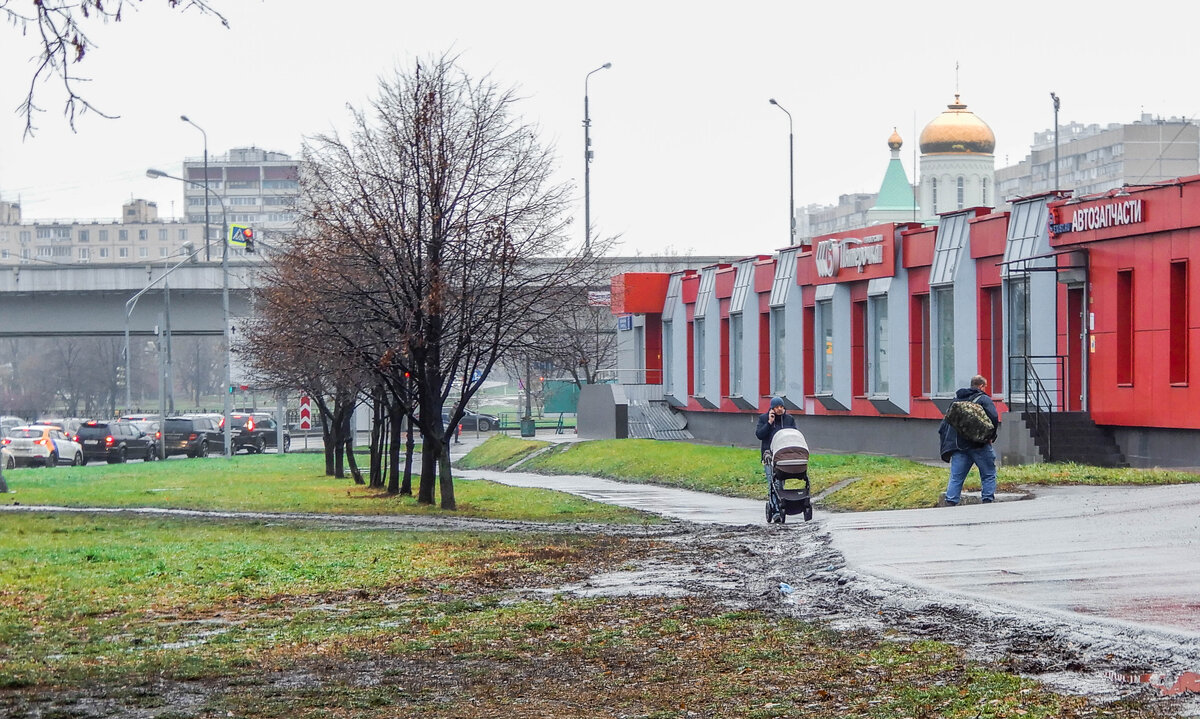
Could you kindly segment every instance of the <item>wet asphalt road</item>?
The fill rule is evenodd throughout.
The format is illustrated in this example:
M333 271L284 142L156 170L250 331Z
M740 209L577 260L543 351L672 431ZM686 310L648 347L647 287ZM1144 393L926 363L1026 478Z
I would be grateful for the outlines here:
M1072 487L1038 488L1032 500L948 508L822 515L835 544L851 565L877 575L964 594L983 602L995 600L1146 625L1200 636L1200 484L1160 487Z
M1036 488L1034 499L948 508L833 514L818 510L814 522L830 533L834 545L854 569L892 580L956 593L981 603L1000 601L1015 605L1131 623L1200 637L1200 484L1162 487L1074 487ZM609 503L701 523L740 525L765 523L764 501L731 498L655 486L631 484L583 476L547 476L517 472L504 473L456 470L461 478L483 478L511 485L554 489ZM467 451L466 442L452 454Z

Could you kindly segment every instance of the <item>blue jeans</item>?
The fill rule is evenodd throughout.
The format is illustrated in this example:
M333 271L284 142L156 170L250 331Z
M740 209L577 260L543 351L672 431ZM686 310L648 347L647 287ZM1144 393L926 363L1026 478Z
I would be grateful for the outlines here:
M950 460L950 476L946 491L946 501L951 504L959 503L963 483L973 464L978 468L981 480L982 502L990 502L994 500L996 484L995 454L992 445L988 444L980 448L955 451Z

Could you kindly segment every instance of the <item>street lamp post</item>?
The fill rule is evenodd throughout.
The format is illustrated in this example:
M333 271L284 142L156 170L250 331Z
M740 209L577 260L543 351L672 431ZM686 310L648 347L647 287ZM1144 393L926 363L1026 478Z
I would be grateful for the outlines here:
M584 184L585 206L585 239L584 252L586 256L591 256L590 235L591 226L590 221L590 164L593 154L590 148L590 120L588 100L588 81L591 75L601 70L611 68L611 62L606 62L601 66L587 73L585 77L584 112L584 118L583 125L585 133L585 180Z
M1060 107L1060 99L1055 92L1051 91L1050 95L1052 99L1054 114L1054 169L1055 185L1053 189L1057 190L1061 189L1059 175L1059 129L1058 114Z
M789 246L796 245L796 225L794 205L794 138L793 119L791 113L773 98L769 98L769 102L787 114L789 122L789 229L790 233L789 238Z
M227 209L221 196L213 194L219 201L222 212L222 274L223 278L222 289L222 300L225 348L225 378L223 415L224 437L224 456L229 459L232 455L231 399L232 375L231 332L229 306L228 235L228 220ZM199 186L199 183L179 177L173 176L156 169L148 169L146 175L153 179L163 177ZM210 190L203 184L206 194L206 207Z
M202 248L193 250L189 241L182 246L184 257L174 265L165 268L163 273L156 278L151 278L146 286L127 300L125 307L124 348L126 395L125 412L132 410L130 376L131 363L130 350L130 318L138 300L160 282L164 283L165 289L169 276L185 263L194 262ZM160 390L160 414L165 414L165 401L166 383L171 381L170 374L170 357L168 352L166 359L167 364L160 368L160 382L163 386ZM169 301L164 301L165 323L169 325ZM164 333L157 336L160 344L168 335Z
M207 137L205 130L191 120L185 115L181 115L180 119L196 128L202 133L203 139L203 150L204 178L203 185L205 192L205 218L204 222L205 242L205 262L212 260L209 248L210 244L210 228L208 190L209 171L208 166ZM185 216L187 210L185 205Z

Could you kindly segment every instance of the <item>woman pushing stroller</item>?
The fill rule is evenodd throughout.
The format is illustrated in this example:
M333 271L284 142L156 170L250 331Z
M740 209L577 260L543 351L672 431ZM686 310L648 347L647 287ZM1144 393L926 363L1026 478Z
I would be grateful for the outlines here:
M776 396L771 398L768 412L759 415L755 436L761 440L761 450L760 459L763 459L771 447L771 440L780 429L787 428L796 429L795 419L787 412L782 399ZM771 481L771 472L770 465L764 462L764 470L767 481Z

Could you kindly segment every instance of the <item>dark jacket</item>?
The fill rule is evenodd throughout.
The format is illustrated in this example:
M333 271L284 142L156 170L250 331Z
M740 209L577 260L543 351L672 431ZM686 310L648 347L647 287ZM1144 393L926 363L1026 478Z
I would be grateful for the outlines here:
M972 387L957 389L955 400L975 401L976 396L981 398L976 402L983 408L995 427L991 437L987 443L978 443L959 436L954 428L944 419L939 427L940 447L940 453L942 460L948 463L954 452L981 448L995 440L1000 426L1000 422L996 408L991 398L980 389Z
M773 423L768 423L769 412L760 414L755 432L756 436L761 440L761 450L764 452L770 449L771 441L778 430L784 428L796 428L795 420L790 413L785 413L780 421Z

